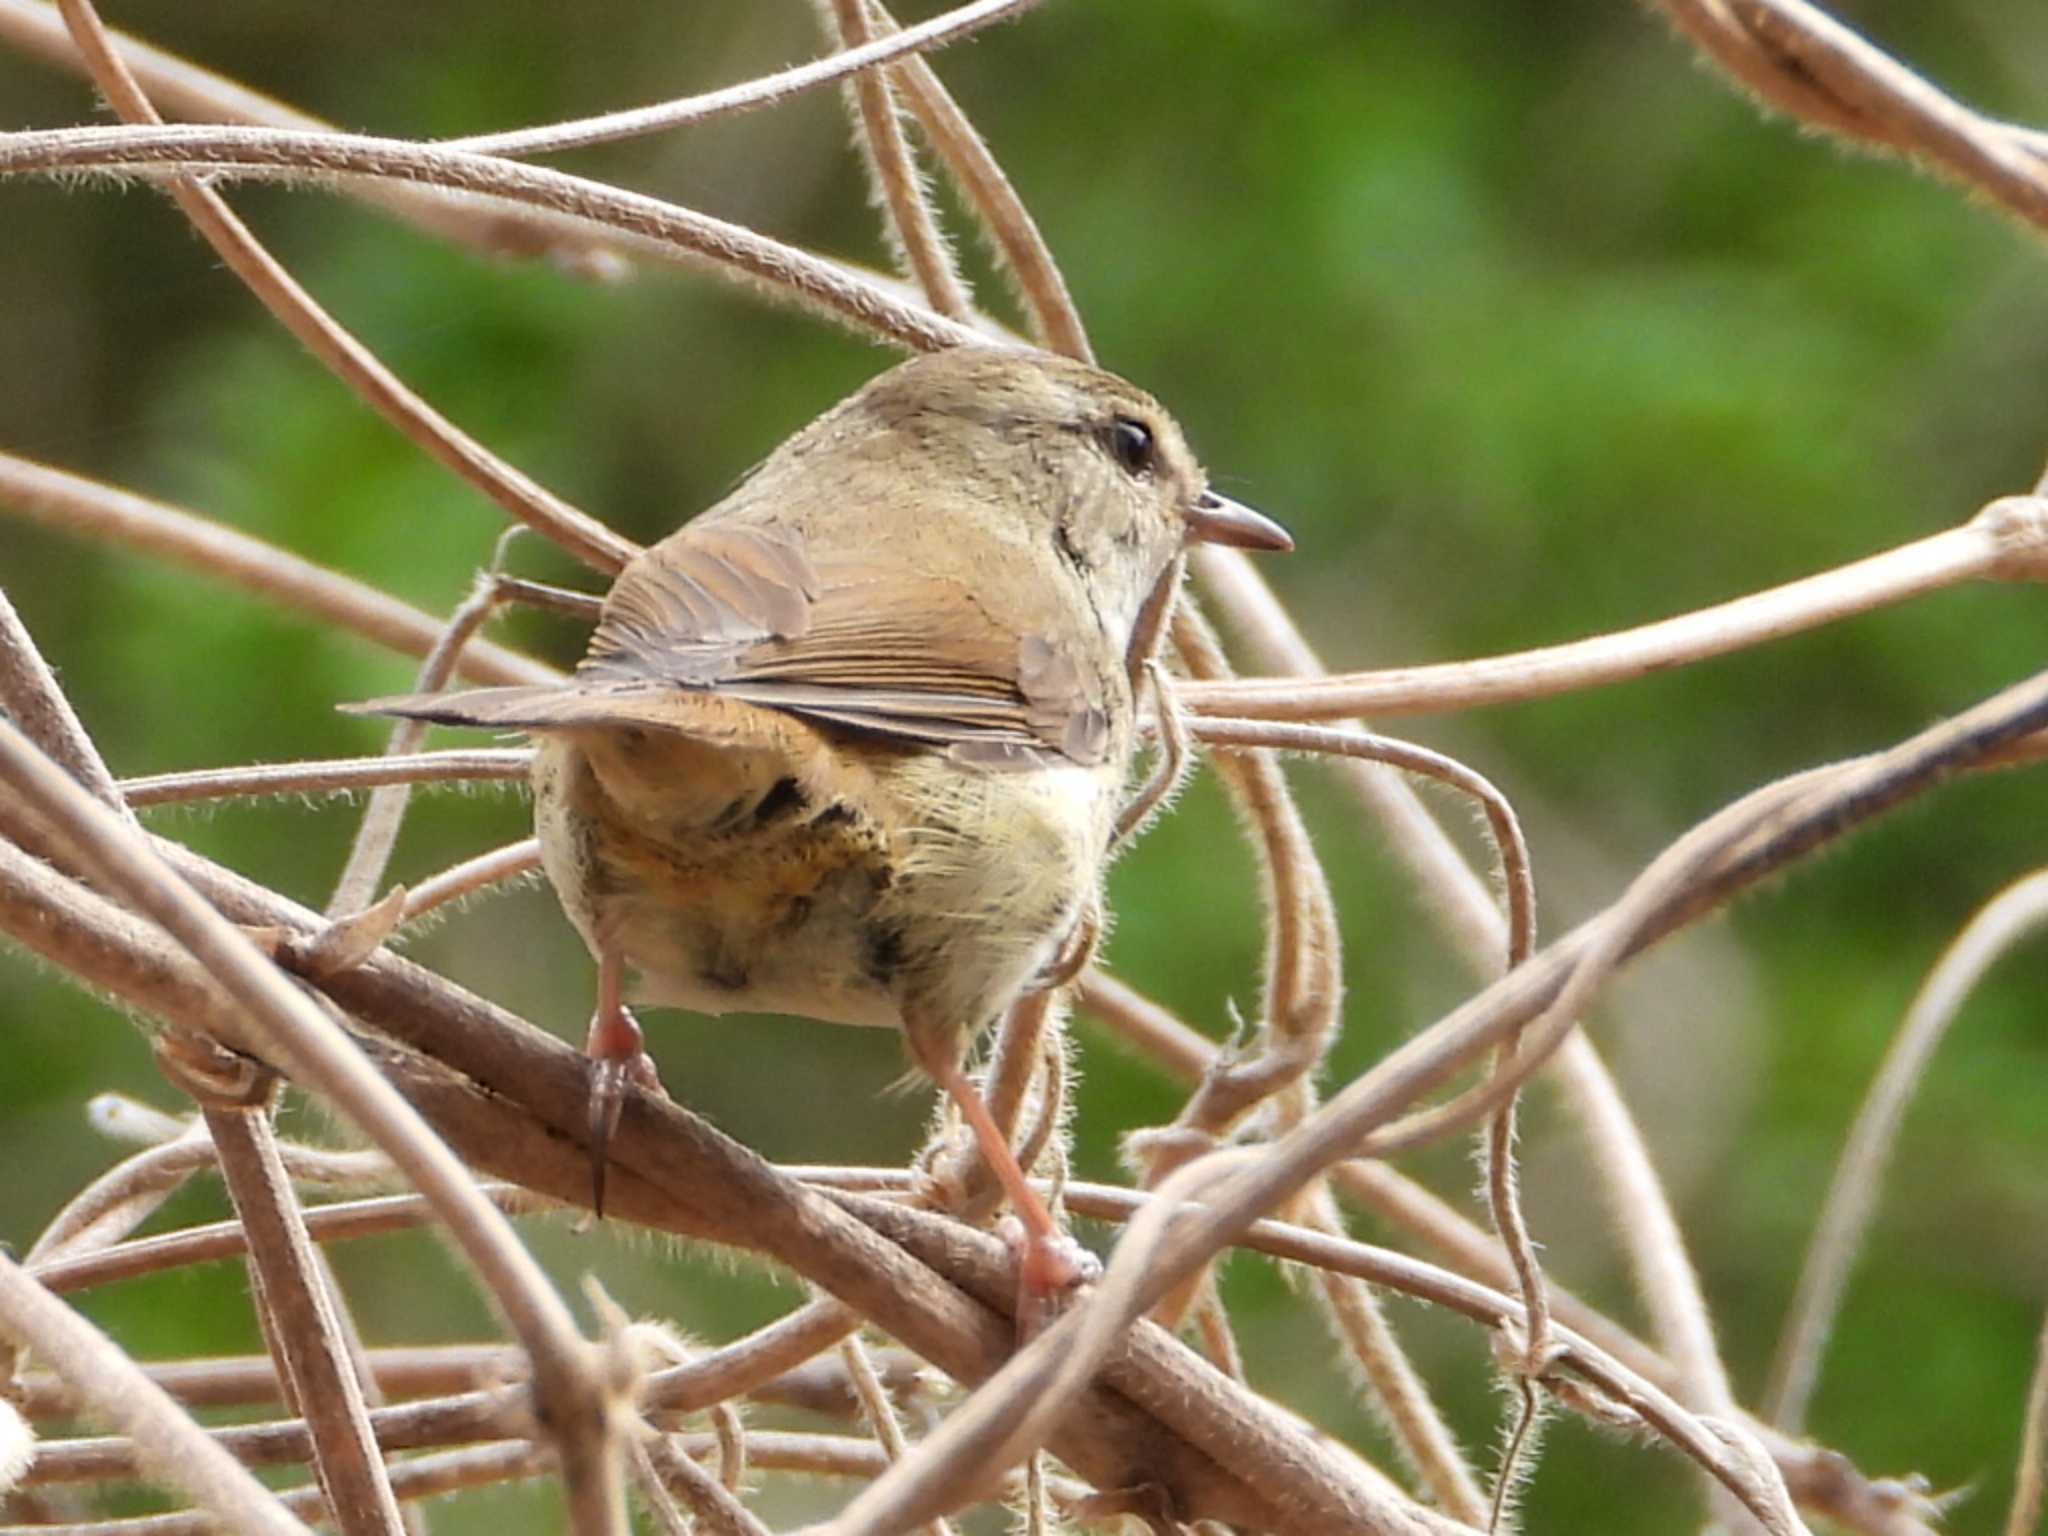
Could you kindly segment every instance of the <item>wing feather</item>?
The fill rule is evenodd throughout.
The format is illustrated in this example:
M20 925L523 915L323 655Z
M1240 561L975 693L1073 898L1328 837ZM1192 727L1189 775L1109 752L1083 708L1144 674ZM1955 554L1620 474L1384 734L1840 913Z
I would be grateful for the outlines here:
M967 582L953 576L907 572L893 552L812 551L793 529L712 523L692 524L637 559L617 580L579 679L602 685L665 683L697 688L842 728L957 749L974 762L1101 761L1109 741L1100 681L1066 648L1045 634L1018 635Z
M1000 619L980 593L958 576L912 572L875 552L814 552L789 528L712 522L693 524L634 560L616 581L575 682L556 688L505 688L374 700L356 710L518 730L633 724L683 730L689 717L664 704L678 687L791 714L820 725L947 749L963 761L991 767L1030 767L1052 762L1098 763L1108 750L1109 730L1102 682L1067 645Z

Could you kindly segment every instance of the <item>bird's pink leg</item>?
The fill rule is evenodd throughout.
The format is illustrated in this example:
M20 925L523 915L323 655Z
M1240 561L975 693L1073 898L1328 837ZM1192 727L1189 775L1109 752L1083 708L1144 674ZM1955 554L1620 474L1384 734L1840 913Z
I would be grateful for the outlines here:
M1058 1229L1047 1206L1028 1181L981 1095L967 1078L947 1046L931 1052L925 1066L960 1109L994 1175L1005 1192L1021 1230L1010 1242L1018 1262L1016 1322L1020 1341L1031 1338L1056 1316L1062 1304L1082 1283L1094 1277L1099 1267L1090 1254Z
M584 1049L592 1064L589 1113L589 1143L592 1160L593 1210L598 1217L603 1215L609 1143L620 1119L626 1084L631 1081L658 1093L663 1091L654 1064L644 1051L644 1033L622 1000L624 962L619 951L607 947L600 952L597 998Z

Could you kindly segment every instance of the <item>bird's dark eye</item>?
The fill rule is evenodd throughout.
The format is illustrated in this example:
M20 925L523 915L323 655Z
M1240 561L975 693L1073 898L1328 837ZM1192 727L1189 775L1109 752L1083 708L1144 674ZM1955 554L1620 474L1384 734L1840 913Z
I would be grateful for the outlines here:
M1146 473L1154 467L1156 460L1156 444L1151 430L1141 422L1129 417L1114 418L1103 434L1105 445L1113 458L1126 473L1136 476Z

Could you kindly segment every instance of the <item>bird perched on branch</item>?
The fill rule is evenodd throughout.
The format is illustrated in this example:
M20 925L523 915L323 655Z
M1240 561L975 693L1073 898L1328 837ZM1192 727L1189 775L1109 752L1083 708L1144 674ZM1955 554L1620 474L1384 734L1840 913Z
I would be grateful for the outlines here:
M1071 1284L1070 1256L961 1067L967 1042L1086 943L1135 749L1136 695L1194 542L1283 551L1292 543L1277 523L1211 492L1178 427L1146 392L1091 366L1025 350L964 348L917 358L884 374L783 443L735 492L626 565L607 596L585 660L564 684L377 699L359 710L528 733L536 742L536 823L547 874L598 963L598 999L585 1048L595 1064L591 1134L600 1209L605 1149L628 1082L659 1088L624 996L626 972L638 972L643 999L712 1013L773 1011L902 1030L913 1061L957 1100L1028 1235L1020 1281L1027 1289Z

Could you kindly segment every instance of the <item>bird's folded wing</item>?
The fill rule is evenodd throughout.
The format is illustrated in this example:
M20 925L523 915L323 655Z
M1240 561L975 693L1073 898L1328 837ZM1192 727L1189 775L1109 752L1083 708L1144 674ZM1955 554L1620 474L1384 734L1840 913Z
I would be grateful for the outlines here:
M688 528L627 566L609 595L588 656L573 681L558 687L507 687L371 700L350 710L512 730L635 725L687 731L692 713L675 709L677 691L703 690L726 699L783 711L821 725L949 749L964 761L995 767L1029 767L1053 761L1099 763L1109 747L1108 719L1097 681L1061 642L997 618L987 597L958 579L905 571L901 562L841 552L814 557L789 530L713 525Z
M949 748L969 760L1000 766L1058 759L1098 763L1107 749L1109 723L1094 677L1053 638L1001 621L997 604L962 580L908 570L885 552L811 552L793 531L712 526L689 528L629 566L616 583L579 678L601 687L666 682L784 711L828 725Z

